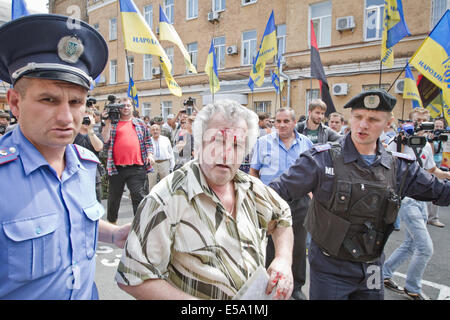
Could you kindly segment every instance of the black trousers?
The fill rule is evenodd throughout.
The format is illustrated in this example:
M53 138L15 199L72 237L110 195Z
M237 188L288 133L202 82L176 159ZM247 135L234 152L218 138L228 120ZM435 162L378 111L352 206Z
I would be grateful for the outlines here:
M307 231L303 225L304 221L304 216L302 217L296 217L297 219L293 220L293 232L294 236L293 257L292 270L294 281L294 290L300 290L305 283L306 279L306 245ZM266 252L266 267L267 269L275 256L275 250L273 241L271 236L269 237Z
M107 220L110 222L116 222L118 218L118 214L121 200L125 185L126 184L130 192L133 209L133 214L135 215L138 207L143 198L146 196L145 189L145 183L147 179L147 174L144 166L134 165L136 166L117 167L118 174L109 176L108 201L107 206Z

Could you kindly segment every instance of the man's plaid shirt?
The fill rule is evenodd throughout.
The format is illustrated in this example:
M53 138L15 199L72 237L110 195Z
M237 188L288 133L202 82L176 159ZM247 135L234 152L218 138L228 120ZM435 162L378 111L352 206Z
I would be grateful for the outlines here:
M153 146L151 140L151 136L148 128L144 121L138 118L133 117L131 121L136 131L138 138L140 146L141 153L145 168L147 172L152 172L153 169L150 163L146 164L148 158L148 154L153 152ZM118 172L113 159L113 151L117 128L117 124L113 124L111 127L111 133L109 141L107 143L109 144L108 148L107 161L107 171L110 176L117 174Z

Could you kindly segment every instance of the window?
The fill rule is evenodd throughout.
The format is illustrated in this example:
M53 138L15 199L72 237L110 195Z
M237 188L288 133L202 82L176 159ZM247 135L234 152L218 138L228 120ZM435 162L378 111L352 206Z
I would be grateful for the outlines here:
M117 18L111 18L109 21L109 40L116 40L117 38Z
M242 37L242 65L251 65L257 53L257 34L256 30L253 30L249 31L243 32Z
M383 21L384 7L384 0L366 0L365 5L365 18L364 37L365 41L369 41L378 40L382 38Z
M331 45L331 30L332 22L331 17L332 9L331 2L327 1L311 5L310 8L310 15L313 25L317 41L318 47L325 47ZM309 32L311 26L308 24ZM308 34L310 35L310 31Z
M369 90L378 89L382 89L387 91L389 89L390 85L388 84L380 84L382 85L376 84L371 84L367 85L363 85L362 91L364 92Z
M187 44L187 50L189 54L192 63L197 69L197 60L198 50L198 46L197 42L193 42L195 43L191 43ZM187 68L186 71L186 72L190 72Z
M242 0L242 5L245 5L255 3L258 1L256 0Z
M258 112L265 113L270 112L271 102L272 101L258 101L254 102L254 109L255 113L260 113Z
M161 106L162 110L161 111L163 119L166 123L167 117L171 112L172 114L172 101L163 101Z
M226 6L225 5L225 0L212 0L212 10L215 11L224 11Z
M310 102L314 99L319 99L320 97L320 89L307 89L306 92L306 106L305 110L307 110L308 112Z
M152 55L146 54L144 54L143 59L143 79L147 80L152 79Z
M125 60L125 82L128 82L131 74L131 78L134 78L134 57L132 56L128 56L128 65L127 65Z
M167 47L169 48L165 48L166 53L172 65L172 69L171 73L173 76L174 72L174 47Z
M431 28L432 28L438 23L440 19L446 11L448 9L450 9L450 1L448 0L432 0L432 9L431 24Z
M198 0L186 0L186 18L189 19L193 19L198 17Z
M174 22L174 0L164 0L164 11L170 23L173 24Z
M215 50L217 69L221 69L225 68L225 49L226 51L225 44L225 38L223 35L222 37L218 37L213 39L213 45Z
M146 5L148 6L144 6L143 10L144 16L144 18L147 24L150 28L151 30L153 27L153 6L151 5Z
M278 56L282 56L286 51L286 24L282 24L284 25L279 25L275 28L277 28L277 40Z
M151 118L151 103L145 102L142 105L142 112L141 116L147 116Z
M110 63L110 71L109 69L110 76L109 83L112 84L116 84L117 82L117 60L111 60Z

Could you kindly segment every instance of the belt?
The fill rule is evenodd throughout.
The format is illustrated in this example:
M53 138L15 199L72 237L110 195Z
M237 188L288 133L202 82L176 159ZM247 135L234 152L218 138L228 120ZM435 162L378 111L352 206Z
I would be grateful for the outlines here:
M116 167L121 168L137 167L141 167L143 166L138 164L135 164L131 165L116 165Z
M155 160L156 163L160 163L166 161L170 160L169 159L165 159L163 160Z

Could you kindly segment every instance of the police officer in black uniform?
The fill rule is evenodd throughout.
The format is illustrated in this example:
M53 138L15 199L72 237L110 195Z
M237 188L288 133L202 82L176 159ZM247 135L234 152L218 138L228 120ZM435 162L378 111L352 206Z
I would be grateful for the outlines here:
M295 200L313 191L313 198L305 222L305 226L311 235L312 239L308 257L310 265L310 299L336 300L353 299L384 299L381 268L384 260L383 248L392 230L403 197L407 196L422 201L433 201L435 205L445 206L450 204L450 183L438 179L420 167L414 158L400 153L386 152L379 139L384 127L394 121L391 112L397 100L384 90L370 90L355 96L343 108L351 108L351 130L341 142L317 145L301 155L294 165L282 175L269 184L286 202Z

